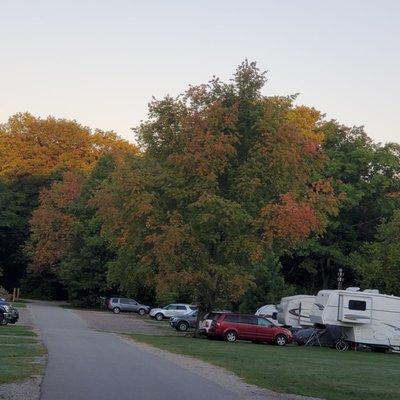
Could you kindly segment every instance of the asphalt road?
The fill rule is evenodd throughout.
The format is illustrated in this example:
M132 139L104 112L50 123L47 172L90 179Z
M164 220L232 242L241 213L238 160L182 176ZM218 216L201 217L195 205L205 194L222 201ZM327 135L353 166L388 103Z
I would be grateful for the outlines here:
M35 322L41 330L44 342L48 350L48 362L43 383L41 400L173 400L210 400L239 400L238 395L176 364L157 356L123 340L111 333L97 332L91 329L76 315L72 311L58 307L49 303L32 303L31 308Z

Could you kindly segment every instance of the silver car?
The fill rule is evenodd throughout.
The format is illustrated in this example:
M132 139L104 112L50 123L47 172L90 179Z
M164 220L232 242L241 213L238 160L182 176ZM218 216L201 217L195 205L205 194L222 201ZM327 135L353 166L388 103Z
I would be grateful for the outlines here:
M185 314L190 313L198 308L194 305L180 303L178 304L170 304L162 308L155 308L151 309L150 313L150 317L160 321L165 318L168 318L176 316L181 316Z
M129 312L136 312L140 315L144 315L150 311L150 307L139 303L135 300L127 298L115 298L109 298L108 305L108 309L112 311L116 314L118 314L122 311Z

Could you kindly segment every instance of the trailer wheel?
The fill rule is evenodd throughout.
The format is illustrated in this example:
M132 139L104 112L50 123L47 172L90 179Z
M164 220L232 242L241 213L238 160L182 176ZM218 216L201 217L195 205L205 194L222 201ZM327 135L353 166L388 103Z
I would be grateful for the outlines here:
M373 352L383 353L387 352L388 349L385 347L374 347L372 348Z

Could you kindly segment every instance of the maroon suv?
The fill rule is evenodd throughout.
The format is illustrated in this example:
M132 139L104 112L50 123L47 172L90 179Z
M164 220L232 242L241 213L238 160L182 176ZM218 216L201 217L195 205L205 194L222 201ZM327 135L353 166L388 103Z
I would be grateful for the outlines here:
M263 342L274 343L277 345L282 346L292 342L292 335L290 331L284 328L275 326L266 318L253 315L238 314L232 313L222 313L217 319L213 321L209 330L208 335L214 337L223 338L230 342L234 342L238 339L245 340L250 340L256 342Z

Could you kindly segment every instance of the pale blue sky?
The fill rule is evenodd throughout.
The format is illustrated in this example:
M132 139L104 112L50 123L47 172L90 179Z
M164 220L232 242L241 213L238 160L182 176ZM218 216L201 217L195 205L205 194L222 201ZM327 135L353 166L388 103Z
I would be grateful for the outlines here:
M174 95L184 90L188 84L203 83L215 75L228 79L242 59L256 60L261 68L269 71L265 94L290 94L300 92L299 103L313 106L347 125L364 125L370 136L379 141L400 141L400 114L398 96L400 89L400 1L333 0L271 1L189 1L167 0L161 1L85 0L0 0L0 122L19 111L27 111L40 116L50 115L75 119L83 124L104 129L112 129L133 141L130 129L146 116L147 103L152 96L161 97L168 93Z

